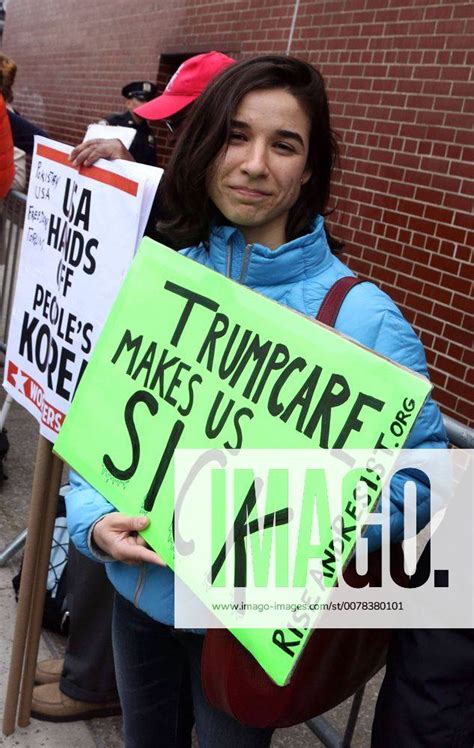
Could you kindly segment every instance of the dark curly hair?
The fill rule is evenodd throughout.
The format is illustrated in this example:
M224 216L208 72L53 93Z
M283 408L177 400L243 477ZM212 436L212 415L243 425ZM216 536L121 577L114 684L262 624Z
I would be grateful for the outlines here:
M315 215L328 213L332 171L338 158L338 148L335 136L331 128L327 96L322 76L311 64L295 58L277 55L269 55L243 61L229 67L211 82L195 103L181 132L159 190L165 213L170 218L158 223L158 229L178 248L208 241L211 220L225 221L206 193L206 176L216 157L228 141L233 116L243 98L249 93L256 90L283 89L290 92L300 103L309 117L311 127L307 165L312 175L303 187L294 206L290 209L286 229L287 242L309 232ZM327 234L332 251L340 250L343 244Z

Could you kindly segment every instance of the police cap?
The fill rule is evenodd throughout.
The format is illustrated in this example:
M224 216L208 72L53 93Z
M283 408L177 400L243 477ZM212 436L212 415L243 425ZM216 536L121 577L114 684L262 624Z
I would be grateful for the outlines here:
M157 89L156 85L149 81L135 81L128 84L122 88L122 96L126 98L136 98L145 102L149 101L157 95Z

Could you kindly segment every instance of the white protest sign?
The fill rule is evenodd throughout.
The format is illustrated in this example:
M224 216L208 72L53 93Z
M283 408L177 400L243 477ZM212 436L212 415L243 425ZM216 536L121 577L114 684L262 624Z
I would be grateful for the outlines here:
M40 434L54 442L95 343L133 257L140 237L139 230L145 224L162 171L123 161L99 161L92 167L76 169L68 160L72 147L44 138L36 138L27 201L20 260L9 334L4 379L5 390L40 422Z
M136 130L132 127L112 126L107 124L93 123L88 125L83 142L86 142L93 139L112 139L116 138L120 140L127 149L129 149L136 135Z
M131 178L139 172L140 177L140 181L143 186L143 191L141 201L142 207L139 222L137 229L136 248L143 237L154 200L158 184L164 171L150 165L126 161L119 161L123 168L123 174ZM102 160L97 163L108 163Z

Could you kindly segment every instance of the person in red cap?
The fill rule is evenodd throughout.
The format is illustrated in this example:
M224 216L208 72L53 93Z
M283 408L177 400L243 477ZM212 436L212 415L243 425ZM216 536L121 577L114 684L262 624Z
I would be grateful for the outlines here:
M214 51L194 56L185 61L171 78L166 87L163 94L140 106L135 110L136 114L146 119L153 120L164 120L168 122L180 112L180 118L185 115L185 108L196 100L212 79L235 61L231 58L219 52Z
M229 66L235 63L234 59L216 51L206 53L194 56L185 61L178 69L172 77L161 95L135 108L133 113L144 120L164 120L171 132L175 133L179 126L184 120L188 112L188 108L200 95L205 89L210 81ZM92 139L76 147L72 152L69 158L75 166L92 166L100 157L112 160L116 159L135 160L119 139Z

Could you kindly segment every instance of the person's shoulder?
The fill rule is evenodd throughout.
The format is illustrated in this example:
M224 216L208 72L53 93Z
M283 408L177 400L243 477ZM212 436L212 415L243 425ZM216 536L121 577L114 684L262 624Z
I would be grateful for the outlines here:
M367 281L357 285L350 290L340 310L336 324L336 329L375 351L391 359L422 373L426 373L426 362L423 347L419 338L398 307L389 295L372 282Z
M203 243L193 246L178 250L180 254L184 256L194 260L202 264L207 264L207 261L209 254Z
M404 321L403 316L393 300L374 281L356 275L350 267L338 255L327 253L323 267L318 267L316 274L305 279L306 289L306 294L314 294L316 298L322 300L338 281L351 276L359 282L350 288L343 300L336 323L336 328L346 327L365 330L377 325L386 314L392 315Z
M390 296L371 280L366 280L362 278L357 278L360 282L352 288L348 294L344 303L345 307L352 311L356 310L363 306L364 312L368 322L371 314L378 316L382 314L389 313L402 318L401 313L397 306Z
M400 313L396 305L387 293L386 293L373 281L356 275L339 257L331 254L323 269L318 269L317 276L306 279L306 285L317 296L323 297L341 280L348 277L354 278L359 282L350 288L342 304L338 319L347 317L348 321L360 312L364 319L364 325L370 325L371 319L375 320L388 311L396 315Z
M191 257L194 261L198 257L204 256L205 252L207 254L203 244L197 244L190 247L186 247L183 249L179 249L178 251L180 255L184 255L184 257Z
M14 145L23 150L28 154L32 156L35 135L46 137L49 135L41 128L17 113L7 109Z
M31 122L21 115L8 109L7 111L11 126L22 130L23 131L31 132L34 134L41 135L47 137L47 133L41 128L37 125Z

